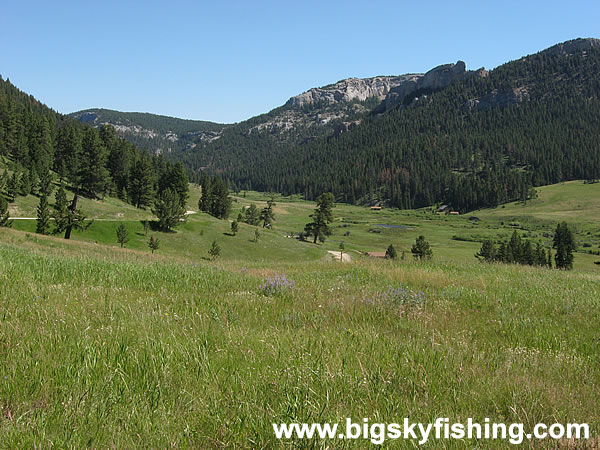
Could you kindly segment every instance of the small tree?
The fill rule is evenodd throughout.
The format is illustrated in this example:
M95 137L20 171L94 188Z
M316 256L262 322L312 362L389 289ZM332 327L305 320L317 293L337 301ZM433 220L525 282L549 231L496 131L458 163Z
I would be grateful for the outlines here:
M314 244L318 239L321 243L325 241L325 237L331 235L331 230L329 225L333 220L333 215L332 210L334 206L334 196L331 192L321 194L317 199L317 206L313 214L309 216L314 220L305 226L305 232L309 235L314 237Z
M185 208L181 204L179 196L176 191L175 191L167 187L159 196L152 210L159 220L159 228L164 231L169 231L187 218Z
M37 209L36 233L46 235L50 233L50 218L51 218L48 201L47 195L41 195L39 205Z
M237 221L233 221L231 224L231 231L234 236L236 235L239 229L239 226Z
M66 193L62 185L57 191L55 195L55 199L54 210L52 215L54 219L54 227L53 234L59 234L65 231L67 226L68 220L68 204L67 200Z
M576 248L575 240L572 232L569 228L566 222L557 225L553 241L553 246L556 250L555 260L557 269L562 269L571 270L573 267L573 262L574 258L573 253Z
M153 235L150 238L149 242L148 240L148 245L151 250L152 254L153 254L155 250L159 249L159 239L156 238L155 239Z
M340 260L342 263L343 259L343 255L345 248L344 242L342 241L341 241L339 246L340 254Z
M257 229L255 229L254 238L254 242L256 243L258 242L261 235L260 231Z
M211 260L213 260L217 258L220 254L221 250L220 246L217 244L216 240L213 240L211 247L208 252L209 255Z
M397 253L395 249L391 243L386 250L385 258L390 259L396 259L397 255Z
M144 231L144 235L146 236L147 235L150 228L150 224L148 220L143 220L142 223Z
M120 224L116 230L117 240L120 245L121 248L123 248L125 243L129 241L128 231L124 224Z
M482 244L482 246L478 253L474 255L477 259L482 260L486 262L492 262L496 260L496 248L494 243L490 240L485 240Z
M272 198L267 201L267 206L262 210L260 218L263 222L263 228L271 228L275 217L273 210L273 207L276 205L273 198Z
M8 203L6 199L0 194L0 227L10 227L12 226L12 222L9 218L8 207Z
M420 235L416 240L411 249L411 251L416 259L431 259L433 255L430 245L425 239L423 235Z

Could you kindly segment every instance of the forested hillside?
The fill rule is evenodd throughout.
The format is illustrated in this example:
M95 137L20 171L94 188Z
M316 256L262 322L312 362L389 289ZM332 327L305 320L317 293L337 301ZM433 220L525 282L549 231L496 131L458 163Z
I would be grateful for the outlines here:
M464 211L530 197L534 186L575 179L597 179L600 175L600 40L587 39L567 42L542 52L503 65L482 76L468 77L443 89L412 92L398 105L381 114L363 114L359 123L342 133L334 133L294 142L280 139L274 129L257 127L251 132L240 126L227 129L220 138L183 155L186 165L193 170L223 174L235 188L303 194L312 200L322 192L333 191L338 200L351 202L380 200L401 208L420 207L442 202ZM264 123L264 117L260 116L247 122Z
M162 156L152 156L148 153L138 150L136 146L118 137L114 128L108 125L98 129L57 113L21 91L7 80L0 79L0 195L12 202L17 195L35 194L45 198L50 195L54 184L60 184L78 194L91 198L103 198L108 195L117 197L141 208L151 206L156 196L168 189L175 191L183 203L187 194L188 186L184 165L167 162Z

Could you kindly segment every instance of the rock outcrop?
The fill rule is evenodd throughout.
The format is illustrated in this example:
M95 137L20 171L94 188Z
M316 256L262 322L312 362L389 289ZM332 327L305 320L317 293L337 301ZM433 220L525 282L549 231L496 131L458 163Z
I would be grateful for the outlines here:
M515 104L519 104L530 100L530 95L528 89L524 87L515 88L505 91L500 91L496 89L484 96L474 99L469 100L466 105L470 109L475 109L481 111L496 107L504 107Z
M424 74L409 74L398 76L381 76L363 79L355 78L346 79L324 87L311 89L299 95L290 98L285 105L299 109L309 105L327 105L355 100L363 101L376 96L382 103L377 112L381 112L403 102L408 95L420 90L432 92L446 87L469 76L487 76L487 72L483 69L476 71L467 71L464 61L459 61L455 64L447 64L436 67Z
M319 88L314 88L289 99L286 105L298 108L314 104L329 104L339 102L348 102L355 100L363 101L369 98L377 97L383 100L388 93L394 88L413 79L421 77L423 74L410 74L399 76L380 76L362 79L358 78L351 78L340 81L334 84Z

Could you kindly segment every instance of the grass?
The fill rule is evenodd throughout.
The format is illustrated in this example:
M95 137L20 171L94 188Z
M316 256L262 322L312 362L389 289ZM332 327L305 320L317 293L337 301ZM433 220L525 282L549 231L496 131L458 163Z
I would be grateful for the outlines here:
M81 203L94 224L68 241L34 234L34 220L14 220L14 230L0 228L0 442L9 447L141 447L244 448L345 446L363 448L365 441L274 441L272 422L342 422L347 418L393 423L407 417L424 423L439 417L525 423L528 430L536 423L588 422L595 437L600 431L597 403L600 375L597 324L600 318L600 267L592 263L600 257L578 252L572 272L477 262L473 256L483 238L505 238L514 230L548 245L558 217L570 221L579 240L598 248L600 211L596 206L598 185L566 184L567 194L561 194L561 186L543 187L527 209L516 203L463 216L444 216L430 209L411 211L371 211L363 207L336 205L332 236L320 246L285 237L302 230L315 205L297 198L277 197L275 229L263 230L258 242L253 242L255 228L241 223L238 235L230 236L230 221L219 221L203 213L193 214L172 233L144 232L141 220L151 216L115 200ZM392 242L399 252L407 251L419 234L424 234L434 250L433 262L371 260L358 257L358 251L382 251ZM269 196L249 191L235 197L232 217L252 202L264 207ZM467 442L442 441L445 448L506 448L505 441ZM355 260L351 265L332 261L326 250L338 250L340 240ZM29 217L37 204L36 197L19 198L14 208ZM117 248L116 227L123 222L131 235L126 249ZM264 288L276 276L283 274L293 287ZM208 250L215 239L222 248L220 259L208 261ZM153 256L146 245L151 233L160 239L161 246ZM573 195L583 195L581 216L572 214ZM389 294L390 287L412 298L422 291L422 303ZM200 191L192 186L187 208L194 211ZM414 443L397 441L392 445L411 449ZM383 228L380 224L403 225L407 228Z
M271 422L341 422L347 417L384 422L400 421L404 417L426 422L438 416L524 422L528 428L539 422L589 422L596 436L600 425L596 404L600 381L598 333L600 286L594 274L463 262L416 263L361 260L352 265L326 261L269 263L226 259L213 263L46 237L0 228L0 294L3 301L0 332L0 439L9 447L231 447L312 446L306 442L275 442ZM388 290L389 286L424 292L423 306L364 301ZM271 297L259 285L277 272L296 282L294 287ZM473 447L475 443L444 441L446 448ZM505 442L480 442L484 448L505 448ZM346 446L364 447L364 441L346 442ZM311 445L340 445L335 440ZM409 449L412 443L395 442Z

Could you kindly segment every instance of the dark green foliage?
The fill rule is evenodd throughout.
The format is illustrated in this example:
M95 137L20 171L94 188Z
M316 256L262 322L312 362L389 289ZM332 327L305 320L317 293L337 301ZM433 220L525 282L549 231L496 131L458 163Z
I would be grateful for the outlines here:
M210 259L213 260L217 258L220 254L221 253L221 249L219 245L217 243L214 239L208 252Z
M0 227L10 227L12 226L12 222L9 218L8 207L8 203L6 199L1 195L0 196Z
M48 199L47 195L42 195L37 210L36 233L45 235L50 234L51 226L50 221L51 217Z
M144 235L148 235L147 234L150 228L150 224L148 220L143 220L142 223L144 231Z
M304 231L309 236L313 236L313 242L316 243L318 239L321 243L325 241L325 237L331 235L331 230L329 225L333 220L333 214L332 210L334 206L334 197L332 193L328 192L320 195L317 199L317 206L314 213L310 217L314 220L306 225Z
M57 191L55 195L55 203L53 208L54 210L52 216L54 219L54 227L53 234L59 234L65 231L68 224L68 215L69 217L68 205L65 188L61 185Z
M558 223L553 240L553 248L556 250L555 261L557 269L562 269L571 270L573 267L573 260L574 258L573 253L576 249L576 245L574 237L566 222L563 222L559 224Z
M237 221L233 221L231 224L231 231L234 236L236 235L239 229L239 226Z
M288 106L224 130L220 138L206 145L201 152L185 154L186 165L193 170L208 166L216 172L224 173L232 185L242 189L279 192L285 195L299 193L309 200L326 191L334 192L337 200L352 202L378 195L392 206L403 208L421 207L443 202L460 211L489 207L514 200L524 200L534 195L531 187L576 179L596 179L600 177L600 88L600 49L593 48L583 52L566 54L544 52L514 61L490 71L487 77L471 77L406 105L401 105L386 112L362 117L362 123L354 129L337 135L330 134L300 143L278 138L280 134L269 129L247 133L248 129L272 118ZM510 101L494 104L494 99L514 98L520 92L525 98L521 103Z
M489 240L485 240L482 245L480 251L474 256L477 258L486 262L492 262L496 260L496 249L493 241Z
M396 259L397 257L397 252L396 250L392 244L390 244L386 250L385 257L385 258L390 259Z
M153 169L148 158L142 158L134 162L130 174L129 186L128 193L132 204L138 208L144 208L152 205L154 194L154 180Z
M497 262L510 263L552 268L551 255L551 249L546 250L539 242L534 247L532 242L527 239L523 239L515 229L509 240L500 242L498 246L492 241L488 240L484 241L480 250L475 257L486 262Z
M123 249L125 242L126 244L129 240L129 234L127 229L124 224L120 224L116 230L117 240L117 241L120 245Z
M174 165L159 156L151 157L139 151L135 146L119 137L112 126L103 126L99 130L61 115L20 91L7 80L0 79L0 156L6 156L11 163L12 176L6 180L4 188L10 201L14 201L16 195L51 195L52 169L57 173L61 183L66 183L73 191L91 198L96 198L108 195L116 196L141 208L151 206L157 190L173 189L180 195L180 201L183 205L187 196L187 176L182 165Z
M413 256L417 259L431 259L433 255L432 249L430 248L430 244L425 240L424 236L420 235L416 240L411 249Z
M153 254L155 250L159 249L159 239L154 237L153 235L149 238L148 245L151 250L152 254Z
M84 133L82 143L82 147L79 178L80 178L80 186L83 193L93 198L103 196L106 192L109 182L109 173L106 167L108 153L102 141L99 136L98 131L92 128L88 128Z
M159 220L159 228L163 231L170 231L180 223L186 219L186 212L180 201L179 196L173 189L165 189L158 197L152 210Z
M273 209L276 204L272 198L267 201L267 206L261 211L260 219L263 223L263 228L272 228L272 224L274 220L275 216L273 210Z
M198 206L200 210L220 219L227 219L230 213L232 200L229 196L229 190L226 182L217 177L204 177L201 182L201 187L202 191Z
M247 208L246 209L243 218L243 222L249 224L249 225L258 226L260 223L260 213L258 209L254 203L251 203L249 207Z
M91 225L91 221L86 222L86 217L81 209L77 208L78 196L79 195L75 194L70 206L68 208L66 212L66 218L63 219L66 224L64 239L70 239L71 233L73 229L78 230L85 230Z

